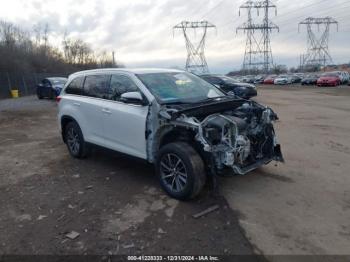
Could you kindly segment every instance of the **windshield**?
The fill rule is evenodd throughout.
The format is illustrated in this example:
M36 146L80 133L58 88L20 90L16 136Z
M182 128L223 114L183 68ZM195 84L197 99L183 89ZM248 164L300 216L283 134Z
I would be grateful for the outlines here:
M334 73L324 73L320 76L325 77L338 77L338 74Z
M54 84L59 84L63 85L68 81L65 79L54 79L50 81Z
M170 103L195 103L214 98L225 96L226 95L212 85L198 77L189 73L183 72L168 72L164 73L160 73L138 74L137 76L156 98L159 102L163 104Z
M227 83L229 83L234 84L238 82L233 79L229 77L223 76L219 76L219 78Z

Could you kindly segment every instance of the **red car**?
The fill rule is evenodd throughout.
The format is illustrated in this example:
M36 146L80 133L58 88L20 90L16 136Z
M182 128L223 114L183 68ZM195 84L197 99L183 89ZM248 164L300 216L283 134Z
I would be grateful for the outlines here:
M341 81L338 75L334 73L325 73L321 75L321 76L317 81L317 86L337 86L341 84Z
M266 77L263 82L263 84L268 84L273 85L274 83L274 81L276 77L275 75L271 75L271 76Z

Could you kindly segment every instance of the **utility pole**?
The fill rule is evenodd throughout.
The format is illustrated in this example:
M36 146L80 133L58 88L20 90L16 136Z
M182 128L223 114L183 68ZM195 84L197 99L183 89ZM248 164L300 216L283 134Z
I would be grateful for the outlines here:
M198 74L204 74L209 73L208 65L207 64L204 51L205 51L205 46L207 33L208 29L212 28L216 28L216 26L212 24L207 21L202 21L194 22L184 21L179 24L173 27L173 30L182 30L185 39L187 52L187 58L185 67L187 71ZM189 29L193 30L196 34L197 29L202 30L201 38L198 44L196 46L190 38L188 31Z
M112 51L112 64L114 68L116 64L115 63L115 53L116 52Z
M246 45L244 58L243 65L243 70L247 72L258 71L263 71L267 74L273 67L273 60L270 37L270 33L274 30L278 30L279 32L279 27L269 20L269 9L275 9L275 15L277 15L277 7L272 2L268 0L258 1L253 1L249 0L239 7L239 16L242 8L247 10L248 20L236 29L237 32L241 30L247 33ZM264 13L263 23L258 23L254 23L252 17L252 10L256 9L258 17L261 9ZM256 33L262 33L259 35Z
M333 63L333 61L329 51L329 34L331 25L334 24L337 26L337 32L338 30L338 22L334 19L330 17L318 18L309 17L299 23L298 27L298 31L300 31L300 25L306 25L307 31L307 51L305 55L302 55L302 60L301 67L304 69L308 67L318 67ZM319 33L322 26L324 28L320 37L317 37L313 29L316 25Z

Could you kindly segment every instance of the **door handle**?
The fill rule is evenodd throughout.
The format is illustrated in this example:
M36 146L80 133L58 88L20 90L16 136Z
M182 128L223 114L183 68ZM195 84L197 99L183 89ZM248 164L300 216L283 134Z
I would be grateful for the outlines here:
M80 106L81 104L76 102L72 104L75 106L81 107Z
M104 109L103 107L102 112L108 114L112 114L112 113L109 109L105 108Z

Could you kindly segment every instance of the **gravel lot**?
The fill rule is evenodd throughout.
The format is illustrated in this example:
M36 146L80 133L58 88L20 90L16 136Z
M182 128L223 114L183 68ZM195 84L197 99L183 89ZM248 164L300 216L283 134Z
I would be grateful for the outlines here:
M251 243L264 254L350 254L350 119L350 87L331 88L303 87L263 87L258 99L261 103L272 106L278 114L280 119L276 126L279 139L286 160L286 164L280 164L276 167L272 164L243 177L237 177L230 179L225 179L222 184L222 191L230 206L241 214L239 221Z
M101 149L95 149L90 157L84 160L77 160L70 157L57 129L55 101L39 100L35 97L28 97L20 99L0 101L0 258L2 254L90 254L95 255L104 254L171 254L190 255L252 254L254 249L246 239L238 223L237 216L228 206L224 198L208 189L198 200L184 203L171 199L161 191L153 171L153 167L139 160ZM197 220L191 216L214 205L219 205L220 209ZM73 231L80 234L76 239L70 240L65 236Z
M57 130L56 117L56 106L54 102L45 100L40 101L33 97L0 101L0 232L0 254L196 254L250 254L254 253L271 254L350 254L350 248L350 102L350 88L282 87L265 87L260 88L258 101L270 106L278 113L281 120L275 125L287 163L276 166L272 164L245 176L220 179L219 192L212 192L208 187L198 200L184 203L168 198L159 188L152 166L141 161L101 149L95 149L87 160L75 160L69 156ZM215 204L219 204L219 210L198 219L191 216ZM76 239L70 241L65 235L74 230L80 234Z

